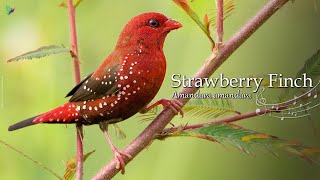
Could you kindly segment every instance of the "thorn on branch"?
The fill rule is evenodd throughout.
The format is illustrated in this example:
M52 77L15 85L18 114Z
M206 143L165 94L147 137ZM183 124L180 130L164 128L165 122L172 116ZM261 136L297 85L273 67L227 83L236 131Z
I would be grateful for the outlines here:
M69 51L72 58L77 58L78 57L74 51L75 50L71 49Z

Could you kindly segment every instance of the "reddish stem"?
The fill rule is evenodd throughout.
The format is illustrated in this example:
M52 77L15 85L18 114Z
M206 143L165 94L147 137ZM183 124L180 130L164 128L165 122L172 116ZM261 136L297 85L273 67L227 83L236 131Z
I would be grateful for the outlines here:
M76 173L76 179L78 180L82 180L83 178L83 128L82 124L76 124L76 128L77 134L76 133L77 142L77 146L76 163L76 168L77 166Z
M222 43L223 41L223 32L224 34L223 25L223 7L224 1L222 0L217 0L217 31L218 41L218 45Z
M174 132L180 129L181 128L182 130L186 130L195 129L207 126L218 124L229 123L245 119L258 116L267 114L272 112L272 110L270 109L262 109L258 114L256 111L247 113L234 116L223 119L210 122L198 124L188 125L183 127L183 129L181 127L176 127L164 129L162 134L158 136L161 137L166 136L166 133L169 133Z
M78 53L77 33L76 30L75 13L75 8L74 10L73 2L72 0L68 0L69 19L70 27L71 41L72 45L71 52L72 56L74 59L74 70L75 80L76 84L80 83L81 79L80 74L80 69Z
M79 59L78 50L77 35L76 28L75 13L75 9L73 4L73 0L68 0L68 5L69 19L70 27L71 43L72 45L71 50L71 54L74 60L74 68L75 80L76 84L80 83L80 70ZM82 180L83 178L83 128L81 124L77 124L76 127L77 148L76 159L77 170L76 171L76 179L78 180Z

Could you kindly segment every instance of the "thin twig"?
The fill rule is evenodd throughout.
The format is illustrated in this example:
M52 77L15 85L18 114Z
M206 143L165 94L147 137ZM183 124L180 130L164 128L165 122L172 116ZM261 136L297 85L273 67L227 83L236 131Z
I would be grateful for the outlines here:
M224 2L223 0L217 0L217 32L218 40L217 44L218 42L218 48L219 46L223 41L223 32L224 34L223 25L223 12L224 14L223 10Z
M220 48L218 53L214 52L208 57L206 62L202 68L197 72L194 78L203 78L210 77L230 55L238 49L249 37L271 17L274 13L286 3L289 1L287 0L271 0L245 25L229 40ZM170 122L175 115L175 114L172 110L167 108L160 113L157 117L141 134L126 147L123 152L132 156L133 158L137 155L147 146L153 141L157 134L161 133L162 131ZM97 173L92 179L96 180L105 179L110 179L116 175L120 171L116 167L117 162L114 157L110 162ZM195 93L198 89L194 87L194 83L192 88L186 88L182 89L181 93L188 94ZM183 103L187 103L189 99L177 99ZM125 164L129 163L132 159L125 159Z
M77 146L76 161L76 165L77 169L76 170L76 179L78 180L82 180L83 178L83 128L82 124L76 124L76 128L77 134L76 132Z
M81 79L80 72L79 58L78 49L77 35L76 28L75 15L75 11L72 0L68 0L68 6L70 29L71 40L72 46L71 51L71 55L74 59L74 70L75 80L76 84L80 83Z
M71 50L71 55L74 60L74 68L75 80L76 84L80 83L80 72L79 57L78 50L77 35L76 30L75 13L75 9L73 4L73 0L68 0L68 9L69 15L70 31L72 47ZM76 171L76 179L78 180L82 180L83 178L83 128L81 124L77 124L76 127L77 148L76 159L77 170Z
M33 159L28 155L21 151L17 149L12 146L1 140L0 139L0 143L1 143L8 147L14 151L20 154L26 158L33 162L40 167L56 177L61 180L64 178L61 177L56 173L49 168L44 165L40 162Z
M180 127L176 127L168 128L164 129L163 132L157 137L162 138L164 135L165 137L167 133L171 133L180 130L185 130L195 129L207 126L209 126L217 124L229 123L241 120L246 119L253 117L264 115L273 112L271 111L273 110L265 108L267 109L262 109L258 114L256 111L238 115L230 117L225 118L223 119L205 123L196 124L183 126L183 128L181 129L181 125Z

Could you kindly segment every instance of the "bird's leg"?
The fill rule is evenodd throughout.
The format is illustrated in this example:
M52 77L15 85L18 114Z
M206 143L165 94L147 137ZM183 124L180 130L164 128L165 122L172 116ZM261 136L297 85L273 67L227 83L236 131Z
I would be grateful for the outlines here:
M144 113L145 113L149 111L159 105L161 105L165 108L167 108L167 107L173 110L176 114L180 113L183 118L184 114L184 113L182 109L183 105L181 102L176 99L168 100L170 99L160 99L160 100L153 104L148 107L146 107L139 112Z
M133 158L132 157L131 155L124 153L118 150L116 146L113 143L109 135L108 130L108 123L104 122L101 122L99 125L101 129L104 133L107 139L109 144L110 144L112 150L115 158L117 159L117 163L116 167L117 169L121 169L121 173L124 174L125 172L125 163L123 157L124 156L129 159Z

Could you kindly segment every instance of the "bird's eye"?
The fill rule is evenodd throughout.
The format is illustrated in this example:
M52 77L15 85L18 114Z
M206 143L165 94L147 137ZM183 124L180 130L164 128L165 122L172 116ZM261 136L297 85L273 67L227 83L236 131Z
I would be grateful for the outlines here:
M160 25L159 21L153 18L148 21L148 26L153 27L151 28L156 28L160 26Z

